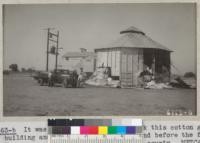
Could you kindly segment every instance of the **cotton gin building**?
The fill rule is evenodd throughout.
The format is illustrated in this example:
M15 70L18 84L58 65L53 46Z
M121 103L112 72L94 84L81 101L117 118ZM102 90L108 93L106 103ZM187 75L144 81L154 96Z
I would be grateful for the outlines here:
M96 67L110 67L111 71L111 75L113 79L120 79L122 87L133 87L138 85L138 77L141 72L147 67L151 68L155 77L157 78L165 78L168 82L170 79L170 56L171 50L158 43L153 40L140 30L134 27L132 27L120 32L121 37L109 46L104 48L94 49L97 56L96 63Z

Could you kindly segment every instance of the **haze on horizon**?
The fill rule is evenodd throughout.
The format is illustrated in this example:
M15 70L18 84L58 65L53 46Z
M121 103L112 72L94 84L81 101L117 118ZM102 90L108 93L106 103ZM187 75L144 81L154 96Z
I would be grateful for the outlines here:
M79 51L80 48L85 48L89 51L94 51L94 49L104 47L115 40L120 36L119 32L131 26L139 28L154 40L172 50L171 59L172 63L178 70L182 74L189 71L196 73L196 8L195 4L189 3L182 4L180 3L160 3L158 4L71 4L27 5L4 5L4 63L3 68L8 69L9 65L13 63L18 64L19 69L23 67L28 68L33 67L39 70L44 70L46 65L46 53L47 31L43 30L49 27L53 27L60 32L59 46L64 50L60 50L59 63L61 65L67 62L60 57L68 51ZM54 67L54 63L55 56L50 56L50 68ZM177 72L176 70L172 69L172 72Z

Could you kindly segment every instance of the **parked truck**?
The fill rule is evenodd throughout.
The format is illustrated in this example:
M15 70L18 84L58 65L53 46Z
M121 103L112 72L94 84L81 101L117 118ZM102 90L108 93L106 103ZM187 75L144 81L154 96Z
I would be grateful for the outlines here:
M76 86L80 84L77 84L78 80L78 74L74 71L72 71L60 69L55 72L56 71L54 71L50 73L51 72L43 72L45 71L40 72L42 71L35 73L36 74L32 77L37 80L40 85L40 86L47 85L50 87L52 87L57 85L61 85L66 88L69 87L74 87L72 88L78 87Z

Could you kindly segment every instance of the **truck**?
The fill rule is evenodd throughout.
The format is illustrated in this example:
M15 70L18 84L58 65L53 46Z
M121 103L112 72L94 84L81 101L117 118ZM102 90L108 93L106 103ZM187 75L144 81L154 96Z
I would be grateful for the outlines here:
M41 85L39 86L48 85L48 80L49 82L48 76L48 72L44 71L38 71L33 74L33 78Z
M67 70L57 70L57 72L53 72L50 79L49 80L49 86L51 87L56 85L57 84L61 84L63 87L68 88L66 87L71 87L76 88L77 86L77 84L78 76L76 72Z
M57 85L61 85L66 88L69 87L73 87L73 88L77 87L77 83L78 77L77 73L74 71L65 70L61 69L59 69L55 72L56 71L51 72L51 76L49 76L49 72L43 71L36 72L33 76L34 79L38 81L37 82L41 85L39 86L48 85L50 87L56 86Z

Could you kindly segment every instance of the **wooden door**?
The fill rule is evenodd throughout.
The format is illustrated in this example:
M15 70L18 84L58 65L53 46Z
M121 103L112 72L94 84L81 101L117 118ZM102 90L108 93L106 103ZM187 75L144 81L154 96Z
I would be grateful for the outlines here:
M139 59L138 51L136 50L137 49L133 50L121 52L121 71L120 75L121 85L123 87L133 87L137 85L137 76L139 69L138 65Z
M121 79L120 77L121 81L121 85L124 87L133 87L133 55L126 53L122 53L121 58Z

